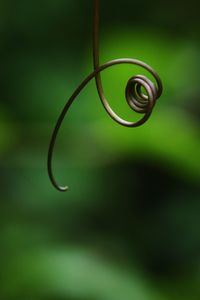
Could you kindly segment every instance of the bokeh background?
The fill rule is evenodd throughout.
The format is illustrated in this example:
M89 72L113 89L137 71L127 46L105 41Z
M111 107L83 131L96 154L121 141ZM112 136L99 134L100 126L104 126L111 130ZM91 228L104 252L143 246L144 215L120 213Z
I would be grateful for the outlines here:
M134 129L120 127L107 116L98 98L94 82L90 83L78 98L64 122L56 146L54 160L54 169L59 182L70 185L70 192L60 194L51 185L47 176L46 163L48 144L54 124L66 100L80 82L92 69L91 43L92 27L92 1L86 0L17 0L0 0L0 78L0 166L1 170L0 207L1 228L0 233L0 299L5 300L165 300L200 299L200 145L200 40L199 7L196 1L120 1L101 1L101 62L120 57L131 57L143 60L155 68L163 80L164 93L157 103L151 118L144 126ZM102 76L106 94L113 108L124 118L135 121L139 116L128 109L124 96L124 91L128 78L143 71L133 66L118 66L104 72Z

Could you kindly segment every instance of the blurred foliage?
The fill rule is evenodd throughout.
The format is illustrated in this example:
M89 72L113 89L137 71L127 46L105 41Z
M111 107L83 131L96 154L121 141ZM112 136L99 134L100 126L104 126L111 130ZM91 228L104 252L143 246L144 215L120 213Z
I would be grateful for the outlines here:
M200 295L200 163L198 157L200 149L199 129L200 125L200 91L199 80L200 74L199 7L197 2L169 1L165 3L157 1L127 2L102 1L101 12L101 61L122 57L132 57L143 60L154 67L163 79L164 93L159 100L149 121L142 127L134 129L123 128L113 122L104 111L98 98L94 82L90 83L77 99L61 129L55 153L54 168L60 182L69 183L70 190L67 194L59 193L52 188L47 176L46 163L48 143L54 123L67 98L82 79L92 69L91 44L92 5L90 0L70 1L58 0L44 1L2 0L0 4L1 98L0 113L1 221L0 248L1 252L0 299L5 300L130 300L134 299L145 300L199 299ZM131 120L139 117L127 108L124 91L128 79L135 74L146 73L137 67L117 66L102 73L106 93L114 110L122 116Z

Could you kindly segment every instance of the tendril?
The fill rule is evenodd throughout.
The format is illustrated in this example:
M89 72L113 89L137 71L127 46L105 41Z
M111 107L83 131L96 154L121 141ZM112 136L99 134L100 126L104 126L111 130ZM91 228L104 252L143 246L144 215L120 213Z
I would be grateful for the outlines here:
M112 60L100 65L99 62L99 0L94 0L94 20L93 43L93 65L94 69L83 81L76 89L66 103L58 119L54 128L50 142L48 154L48 161L47 161L49 177L53 185L57 190L62 191L68 190L68 186L60 186L56 181L53 174L52 165L52 161L55 143L59 130L66 115L70 107L77 97L89 82L94 78L96 82L96 86L99 96L104 108L112 119L121 125L128 127L136 127L145 123L150 116L157 99L162 95L162 83L160 78L156 72L147 64L139 60L128 58L124 58ZM143 115L138 121L132 122L124 120L114 112L110 106L108 101L105 96L101 78L101 72L109 68L121 64L127 64L140 66L151 74L155 80L156 84L154 83L145 76L141 75L137 75L130 78L127 83L125 90L125 98L130 108L136 112ZM145 91L145 95L142 91L143 88Z

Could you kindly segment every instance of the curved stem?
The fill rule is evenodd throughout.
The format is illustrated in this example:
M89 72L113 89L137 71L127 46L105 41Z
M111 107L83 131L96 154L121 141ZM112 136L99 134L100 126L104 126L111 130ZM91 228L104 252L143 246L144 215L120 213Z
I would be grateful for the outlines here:
M102 103L105 109L112 119L122 125L128 127L136 127L145 123L150 116L155 102L160 96L162 92L162 83L157 73L148 65L141 61L135 59L125 58L109 61L101 65L99 63L99 0L94 0L94 14L93 37L93 65L94 69L83 81L76 89L65 105L57 121L52 134L49 146L47 162L47 165L49 177L53 185L57 190L62 191L68 190L68 186L60 186L56 181L53 174L52 161L55 145L58 133L66 114L71 106L78 96L91 79L95 78L97 90ZM133 122L126 121L118 116L111 108L104 94L100 73L104 70L115 65L119 65L120 64L128 64L137 65L150 72L155 79L157 84L157 87L148 79L144 76L140 75L131 78L128 82L126 89L126 98L129 105L133 110L140 113L144 113L144 116L139 121ZM145 89L148 96L141 94L140 89L142 85Z

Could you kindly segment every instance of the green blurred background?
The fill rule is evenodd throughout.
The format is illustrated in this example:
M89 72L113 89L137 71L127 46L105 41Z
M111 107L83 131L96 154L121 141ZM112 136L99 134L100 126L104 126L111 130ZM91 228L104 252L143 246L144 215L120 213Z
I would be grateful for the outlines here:
M65 102L77 85L92 69L91 45L92 25L92 1L86 0L28 0L0 0L0 65L1 69L0 136L0 166L1 170L0 211L1 226L0 243L1 262L0 273L0 300L143 300L200 299L200 163L199 159L200 147L200 72L199 7L196 1L120 1L101 1L101 62L120 57L131 57L143 60L155 68L163 80L164 93L157 103L151 118L144 126L134 129L120 127L107 116L98 98L94 82L90 83L74 104L63 124L55 151L54 168L59 182L70 185L69 193L58 193L51 185L47 176L46 163L48 144L54 124ZM128 109L124 96L124 91L128 78L143 71L133 66L118 66L104 72L102 76L106 94L112 106L120 116L135 121L139 116Z

